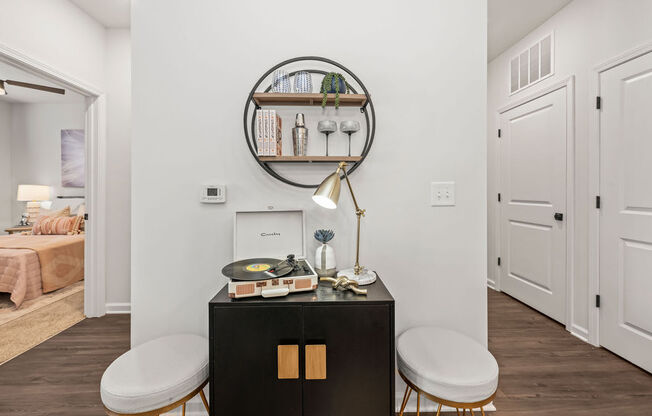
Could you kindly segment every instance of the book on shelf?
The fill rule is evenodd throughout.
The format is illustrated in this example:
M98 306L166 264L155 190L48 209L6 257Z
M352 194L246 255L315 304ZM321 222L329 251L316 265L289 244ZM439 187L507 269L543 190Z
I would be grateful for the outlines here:
M275 110L270 110L270 130L269 151L268 156L282 156L282 122L281 117L277 115Z
M256 136L257 156L264 156L264 144L263 135L264 131L263 122L263 109L256 109Z

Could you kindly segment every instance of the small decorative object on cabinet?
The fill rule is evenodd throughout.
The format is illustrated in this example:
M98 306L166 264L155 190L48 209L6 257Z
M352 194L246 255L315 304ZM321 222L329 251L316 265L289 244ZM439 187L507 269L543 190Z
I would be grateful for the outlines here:
M299 178L312 176L303 174L317 164L346 162L350 163L347 174L351 174L359 167L368 155L373 144L376 130L376 116L371 96L361 79L350 70L336 61L318 56L301 56L280 62L265 71L253 85L246 100L243 116L244 138L246 144L255 160L264 172L276 179L290 185L303 188L316 188L319 184L302 182ZM264 150L259 152L260 148L257 135L259 122L257 115L258 111L270 110L280 106L297 106L301 107L318 106L324 104L324 93L315 91L315 93L278 93L276 87L283 84L279 80L284 77L278 74L275 87L273 78L275 71L286 70L289 77L295 77L300 72L306 72L313 77L317 74L321 78L329 73L342 74L342 79L338 75L335 85L331 74L330 85L325 96L325 106L340 106L339 112L347 112L347 119L356 120L366 125L362 129L364 139L357 156L332 156L328 148L329 156L323 153L300 155L295 155L291 150L289 155L265 154ZM316 61L321 69L311 69ZM289 164L278 170L277 164ZM305 65L297 68L298 63ZM340 90L338 95L336 89ZM344 75L347 81L343 80Z
M286 70L280 69L276 69L278 70L274 71L272 83L272 89L271 87L272 92L281 93L290 93L290 80L289 75Z
M286 297L231 299L225 287L209 302L209 375L211 415L257 416L263 413L267 416L364 416L395 416L395 357L394 300L380 278L375 284L368 286L368 296L360 296L350 291L333 291L329 285L320 284L316 291L292 294Z
M348 152L348 156L351 156L351 134L360 130L360 125L358 121L348 120L350 121L345 121L341 122L340 126L340 130L343 132L348 134L349 140Z
M334 232L331 230L320 229L315 231L314 236L316 240L322 243L316 250L315 259L315 271L319 277L330 277L335 276L337 272L336 267L336 263L334 250L328 243L334 236Z
M323 207L329 209L333 209L337 208L340 194L341 183L340 172L344 176L353 200L357 221L356 259L354 267L350 269L346 269L337 273L338 279L332 281L334 289L341 287L350 289L356 293L362 294L367 293L357 288L358 285L365 285L370 284L376 281L377 276L375 272L359 265L360 229L361 218L367 212L359 207L345 168L347 164L341 161L336 171L324 179L313 195L312 198L314 202Z
M336 131L337 131L337 125L335 121L329 120L323 120L318 122L318 131L324 133L326 136L326 156L330 155L329 154L328 149L328 139L330 134Z
M295 126L292 130L294 156L306 156L308 136L308 130L305 126L304 115L301 113L296 114Z
M294 93L312 93L313 88L312 83L312 77L309 72L305 71L300 71L295 74L294 81Z
M345 79L342 74L333 72L329 72L323 78L320 91L323 95L322 103L322 107L325 107L327 102L329 92L335 94L335 109L339 108L340 100L340 93L349 93L349 89Z

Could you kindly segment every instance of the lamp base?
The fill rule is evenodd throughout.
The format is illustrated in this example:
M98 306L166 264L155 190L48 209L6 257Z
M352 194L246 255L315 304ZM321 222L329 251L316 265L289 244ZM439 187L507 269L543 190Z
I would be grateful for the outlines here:
M358 282L358 286L362 286L374 283L376 281L377 277L376 273L364 267L360 273L361 274L356 275L353 268L350 268L339 271L337 274L338 277L344 276L351 280Z
M34 223L38 217L40 212L40 202L36 201L29 201L26 205L26 209L28 216L28 224L31 224L30 225Z

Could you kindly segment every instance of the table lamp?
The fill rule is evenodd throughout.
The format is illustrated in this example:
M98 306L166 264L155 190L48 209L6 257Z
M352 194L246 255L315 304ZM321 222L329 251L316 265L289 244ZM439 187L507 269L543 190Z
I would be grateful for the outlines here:
M27 202L26 207L28 217L28 221L31 225L38 216L40 209L40 201L49 200L50 194L50 190L48 186L38 185L28 185L22 184L18 186L17 197L17 201L22 202Z
M360 227L361 217L365 215L365 210L359 208L345 168L348 165L344 162L340 162L336 171L324 179L315 192L312 197L315 202L321 206L328 209L336 209L339 198L341 185L340 173L342 171L352 197L357 218L357 231L356 254L355 264L353 268L340 271L337 276L346 278L357 283L359 285L366 285L375 282L376 278L376 273L359 265L360 233Z

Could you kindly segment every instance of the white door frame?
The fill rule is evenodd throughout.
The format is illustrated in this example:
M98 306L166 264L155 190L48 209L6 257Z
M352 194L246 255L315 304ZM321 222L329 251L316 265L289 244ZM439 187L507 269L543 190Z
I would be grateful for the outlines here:
M589 206L593 207L589 213L588 254L589 263L588 268L588 303L589 307L588 320L588 341L595 346L599 346L599 324L600 318L599 311L595 304L595 296L600 293L600 269L599 265L600 261L599 245L600 239L600 214L593 199L600 194L600 113L596 106L596 97L600 97L600 74L615 67L646 54L652 52L652 41L633 49L629 50L594 67L589 73L590 84L589 89L589 141L588 145L589 155L589 193L591 200Z
M95 317L104 315L106 309L105 276L106 206L106 188L105 183L106 161L106 94L99 89L65 74L47 65L8 47L0 42L0 60L31 73L52 81L80 94L86 97L87 108L85 125L86 137L86 196L85 201L89 219L86 225L87 234L85 244L85 279L84 312L87 317Z
M585 339L586 333L573 326L574 258L574 249L575 195L574 191L575 179L575 95L574 87L575 83L575 77L571 76L563 80L504 106L498 109L496 116L496 125L500 126L500 118L501 114L560 89L566 88L566 111L567 115L566 124L567 137L566 158L567 177L566 182L566 206L565 215L567 219L566 228L567 251L566 260L567 291L566 300L566 329L578 337ZM501 238L500 217L501 219L502 202L494 201L497 206L495 217L495 233L496 237L495 244L497 257L501 257L502 248L500 244ZM501 291L501 267L494 263L495 289ZM495 182L500 193L500 177L501 171L500 158L497 158L497 165ZM500 153L500 144L496 147L496 151Z

